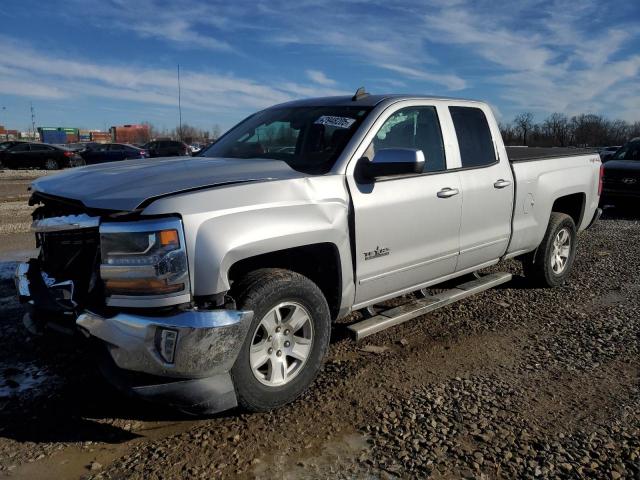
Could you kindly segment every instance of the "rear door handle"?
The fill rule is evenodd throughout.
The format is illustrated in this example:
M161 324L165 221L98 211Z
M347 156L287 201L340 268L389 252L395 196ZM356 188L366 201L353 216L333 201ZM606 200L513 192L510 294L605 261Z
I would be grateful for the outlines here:
M511 181L506 180L502 179L498 179L494 184L494 187L497 189L501 189L507 187L511 185Z
M459 194L459 189L455 188L446 187L437 192L437 196L440 198L448 198L456 195Z

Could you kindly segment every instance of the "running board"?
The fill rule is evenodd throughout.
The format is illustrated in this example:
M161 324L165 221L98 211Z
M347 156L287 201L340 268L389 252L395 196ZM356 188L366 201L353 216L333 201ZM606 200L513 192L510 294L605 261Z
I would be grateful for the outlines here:
M513 276L509 273L494 273L469 281L442 293L418 300L384 311L373 317L353 324L348 327L355 335L356 341L402 323L491 288L510 281Z

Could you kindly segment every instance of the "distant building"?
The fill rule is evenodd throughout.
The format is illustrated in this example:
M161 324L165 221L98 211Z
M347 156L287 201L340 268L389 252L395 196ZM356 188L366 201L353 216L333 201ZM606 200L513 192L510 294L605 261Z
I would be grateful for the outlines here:
M147 143L150 139L149 125L137 124L131 124L133 125L112 126L110 129L111 137L112 141L120 143L131 143L142 144Z
M18 130L6 129L4 125L0 125L0 140L4 141L7 140L16 140L20 138L20 133Z

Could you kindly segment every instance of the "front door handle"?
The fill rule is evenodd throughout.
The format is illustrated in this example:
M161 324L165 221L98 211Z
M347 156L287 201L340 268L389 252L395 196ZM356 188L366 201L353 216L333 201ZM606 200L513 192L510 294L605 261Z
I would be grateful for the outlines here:
M440 198L448 198L456 195L459 194L459 189L455 188L446 187L437 192L437 196Z
M511 181L506 180L502 179L498 179L494 184L494 186L496 189L500 189L505 188L511 185Z

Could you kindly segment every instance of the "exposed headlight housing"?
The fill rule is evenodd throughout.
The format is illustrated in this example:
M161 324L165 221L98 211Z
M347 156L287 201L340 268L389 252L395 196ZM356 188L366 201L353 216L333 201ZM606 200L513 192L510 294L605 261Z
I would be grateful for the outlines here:
M168 218L130 222L104 223L100 226L101 256L100 274L105 286L107 295L112 299L123 297L172 296L189 293L189 282L188 265L182 223L178 218ZM124 305L123 302L112 302L107 303Z

